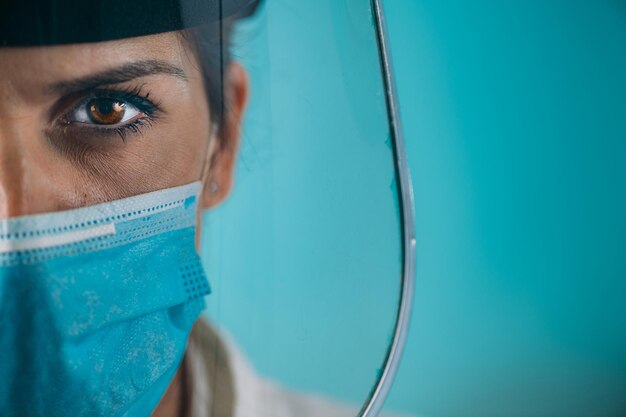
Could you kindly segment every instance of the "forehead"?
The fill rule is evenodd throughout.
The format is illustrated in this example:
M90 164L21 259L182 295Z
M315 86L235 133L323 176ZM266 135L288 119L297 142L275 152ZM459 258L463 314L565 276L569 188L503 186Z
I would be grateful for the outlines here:
M62 80L81 78L102 70L119 66L133 61L145 59L157 59L171 63L184 69L187 65L188 54L183 52L183 44L176 31L168 33L103 42L55 46L14 48L10 47L0 48L0 94L9 90L33 90L38 89L44 85Z

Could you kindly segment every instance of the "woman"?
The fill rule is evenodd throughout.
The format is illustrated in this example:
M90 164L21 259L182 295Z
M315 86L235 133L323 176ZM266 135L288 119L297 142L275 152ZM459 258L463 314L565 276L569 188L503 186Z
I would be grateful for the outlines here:
M248 97L248 82L245 70L227 56L229 36L234 21L255 11L257 1L216 2L110 2L106 5L56 1L45 4L25 1L8 3L0 13L0 107L0 214L3 219L0 241L1 311L0 348L7 353L0 374L0 415L5 416L283 416L355 416L355 409L333 405L320 399L288 393L255 376L238 352L205 322L196 322L209 289L195 252L201 226L201 211L221 203L231 190L240 125Z

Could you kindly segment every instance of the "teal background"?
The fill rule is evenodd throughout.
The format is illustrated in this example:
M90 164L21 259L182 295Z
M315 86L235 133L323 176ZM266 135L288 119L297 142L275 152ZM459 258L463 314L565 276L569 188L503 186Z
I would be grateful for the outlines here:
M385 1L415 191L418 252L415 311L406 353L388 406L416 411L429 416L626 416L626 251L625 247L626 179L626 4L622 1L474 1L470 2L400 0Z
M405 355L387 408L433 416L622 416L626 414L626 253L624 246L626 199L626 141L626 4L621 1L481 1L467 2L400 0L385 1L416 202L417 265L415 310ZM306 361L296 368L262 353L266 346L250 336L262 318L227 312L226 300L213 313L237 334L263 372L297 387L320 390L332 396L356 401L375 369L380 345L354 359L349 337L326 344L327 364L317 375ZM385 315L368 341L388 337L392 294L381 277L372 275L359 289L359 297L376 306L380 294L379 310L342 315L343 321L363 325L378 313ZM295 307L283 300L301 291L296 283L287 293L275 280L268 291L273 316L263 323L275 323L274 340L280 340L285 328L276 323L280 315L292 315ZM296 8L288 20L275 20L275 27L289 21L291 34L318 25L311 38L329 34L322 15L314 22ZM306 313L310 321L293 329L326 329L318 338L333 337L333 321L323 316L317 323ZM371 222L376 213L366 214L363 230L375 224L393 227L388 206L380 206L379 222ZM243 145L241 170L262 163L262 151L251 152ZM378 266L390 265L398 248L369 248L371 257L386 251ZM363 95L363 89L348 89L332 81L324 91ZM292 126L292 136L300 137L311 125L297 126L284 117L274 123ZM280 350L286 356L316 348L308 342ZM218 282L218 292L230 294L233 305L237 288ZM293 55L271 58L269 62L303 62ZM388 166L381 161L380 200ZM267 108L265 116L278 114L278 101ZM271 70L262 65L251 70L268 77ZM273 222L264 233L278 234L281 226ZM226 227L228 219L211 218L215 227ZM359 303L345 287L345 303ZM319 68L331 68L338 64L325 58ZM375 108L357 109L355 113L378 114ZM280 79L267 79L274 89L280 89ZM263 131L259 119L248 128ZM277 141L264 152L277 152ZM380 125L374 137L386 136ZM319 13L329 13L322 1ZM252 291L242 281L240 291ZM222 211L235 210L229 202ZM334 149L341 154L341 142ZM329 70L329 79L338 75Z

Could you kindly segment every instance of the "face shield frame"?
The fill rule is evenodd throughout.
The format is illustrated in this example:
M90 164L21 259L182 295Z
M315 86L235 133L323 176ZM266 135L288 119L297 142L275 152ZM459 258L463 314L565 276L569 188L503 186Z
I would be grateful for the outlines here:
M375 30L385 94L385 101L393 151L396 175L398 181L396 185L400 208L401 231L403 243L402 268L399 303L397 310L392 341L386 354L383 366L375 386L359 412L358 417L374 417L380 414L397 372L406 342L414 299L414 289L416 248L414 202L410 171L406 151L397 90L384 8L382 0L371 0L371 8L374 20Z

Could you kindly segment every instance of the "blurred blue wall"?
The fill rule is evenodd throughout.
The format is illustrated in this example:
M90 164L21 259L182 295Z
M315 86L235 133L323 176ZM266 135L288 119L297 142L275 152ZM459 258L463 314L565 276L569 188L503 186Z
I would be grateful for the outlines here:
M415 312L406 354L388 404L392 408L416 411L431 416L626 416L626 81L626 3L622 1L453 1L387 0L386 5L415 193L418 247Z

